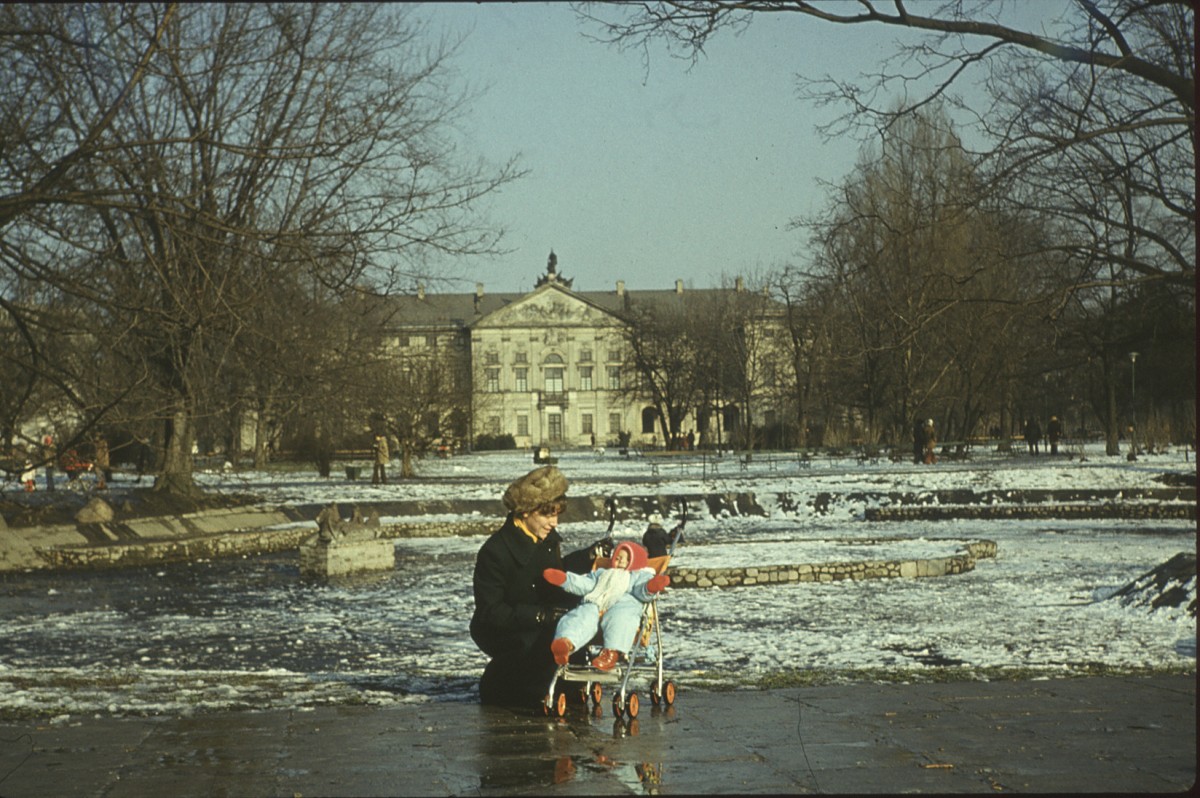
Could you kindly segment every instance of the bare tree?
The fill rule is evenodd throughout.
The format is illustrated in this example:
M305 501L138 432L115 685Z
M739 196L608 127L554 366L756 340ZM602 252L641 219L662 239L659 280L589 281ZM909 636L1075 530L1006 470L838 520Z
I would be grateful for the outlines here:
M402 360L379 364L380 389L372 405L384 421L388 432L399 442L401 463L400 478L415 477L414 460L431 452L440 439L449 437L469 410L470 394L468 375L462 367L463 361L439 347L422 356L409 356Z
M1134 0L1075 0L1036 32L1001 23L1005 9L1000 2L909 5L901 0L861 0L857 3L796 1L792 2L661 2L632 5L588 3L575 6L601 41L638 50L648 60L652 42L664 41L671 53L698 60L712 36L746 27L759 14L783 14L828 31L856 27L893 28L911 35L878 70L855 82L817 76L800 76L800 98L819 104L836 104L848 110L822 132L833 137L857 131L884 135L904 118L942 104L976 134L982 146L974 155L977 183L972 202L1022 229L1038 229L1046 234L1010 242L1005 255L1018 261L1050 264L1055 282L1041 281L1027 295L1066 336L1095 343L1073 354L1094 364L1117 363L1134 344L1113 326L1111 336L1077 336L1069 328L1072 319L1093 318L1134 298L1146 283L1163 283L1182 293L1194 309L1196 244L1195 21L1193 4L1179 0L1145 3ZM1110 397L1100 415L1115 451L1117 368L1109 364L1100 373ZM989 99L980 108L957 91L975 77ZM1028 377L1023 366L1013 365L1010 375L1017 382ZM916 98L898 106L890 99L899 93ZM1043 370L1056 360L1033 358ZM973 411L962 408L962 423L968 424ZM1194 374L1194 364L1179 364L1178 368ZM1032 376L1044 384L1044 372Z
M887 67L858 84L826 78L801 78L801 96L819 103L845 103L850 112L825 132L838 136L854 125L877 131L933 102L944 101L970 112L953 88L982 69L995 101L990 109L973 109L991 143L990 155L996 160L995 179L1002 183L1027 176L1037 186L1061 197L1063 187L1122 186L1124 190L1102 189L1103 207L1056 202L1056 212L1081 226L1119 209L1118 196L1150 204L1144 223L1122 219L1117 226L1146 240L1131 252L1091 240L1074 245L1117 259L1138 275L1158 277L1194 290L1194 246L1195 208L1195 99L1194 8L1183 0L1143 3L1132 0L1076 0L1046 33L1034 33L999 23L1000 3L921 5L917 14L903 0L843 2L680 2L629 4L576 3L576 10L603 42L640 50L647 60L651 43L662 39L671 51L694 60L700 58L709 39L724 30L736 31L750 24L756 14L789 14L812 25L889 27L928 34L915 44L899 45L887 64L911 65L912 73ZM887 99L896 86L906 89L920 80L930 85L923 99L893 108ZM1102 170L1077 169L1074 182L1061 180L1063 159L1106 164ZM1040 171L1059 175L1058 189L1034 176Z
M193 492L191 452L198 414L223 411L219 376L277 285L309 286L335 296L366 285L383 292L404 286L425 271L428 253L485 253L495 248L499 233L476 218L474 201L518 175L509 163L496 168L461 163L443 132L463 100L445 86L447 46L427 47L402 6L269 5L119 6L68 7L41 27L29 24L1 40L8 46L36 39L20 91L0 91L6 120L33 95L39 99L41 126L16 129L27 157L8 160L9 182L38 185L47 164L61 161L52 148L92 152L55 181L60 195L20 205L0 246L0 264L12 273L41 280L84 310L107 346L119 342L126 357L139 361L163 432L158 489L184 494ZM88 109L116 108L113 118L97 125ZM76 34L80 24L104 34L82 42ZM111 99L129 85L137 88L119 105ZM144 72L136 83L126 72ZM145 42L162 41L151 53Z
M703 370L701 362L705 348L696 337L697 329L696 319L704 316L691 296L678 295L635 303L630 309L625 338L629 354L626 377L622 381L622 394L637 400L648 400L655 409L655 414L666 445L682 433L682 421L697 407L699 396L699 380Z

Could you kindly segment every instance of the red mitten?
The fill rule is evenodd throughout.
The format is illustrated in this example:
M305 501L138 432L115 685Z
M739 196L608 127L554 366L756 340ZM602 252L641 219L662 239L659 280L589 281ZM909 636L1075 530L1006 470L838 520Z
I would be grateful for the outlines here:
M660 574L650 579L647 583L646 588L647 592L652 594L654 593L661 592L665 587L669 585L669 577L665 574Z
M558 569L548 568L543 571L543 577L550 583L559 586L565 584L567 577L566 572Z

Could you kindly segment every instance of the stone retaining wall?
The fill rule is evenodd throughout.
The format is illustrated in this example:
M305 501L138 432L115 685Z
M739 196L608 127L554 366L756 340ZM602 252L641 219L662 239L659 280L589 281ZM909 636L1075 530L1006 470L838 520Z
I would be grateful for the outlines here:
M107 545L92 545L49 547L34 547L42 562L31 567L62 568L93 568L138 566L167 562L190 561L240 555L271 553L296 549L303 540L313 535L315 530L308 527L302 528L201 536L176 540L163 540Z
M1157 503L1113 503L1106 504L995 505L991 506L930 506L865 508L864 516L865 521L907 521L930 520L982 519L1035 520L1044 519L1197 519L1196 505L1192 503L1165 504Z
M978 540L961 547L957 553L942 558L890 561L863 561L702 569L696 568L668 568L672 587L684 588L735 587L802 582L830 582L850 579L913 578L934 577L964 573L973 570L977 559L996 556L996 543L989 540Z

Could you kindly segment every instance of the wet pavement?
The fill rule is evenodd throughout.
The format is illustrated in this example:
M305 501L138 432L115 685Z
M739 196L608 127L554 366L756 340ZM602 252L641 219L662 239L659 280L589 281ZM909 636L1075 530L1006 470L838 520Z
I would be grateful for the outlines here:
M437 702L384 707L342 707L143 718L71 717L54 721L0 722L0 796L259 796L688 794L1177 792L1193 788L1196 776L1196 680L1190 675L904 685L856 684L762 691L708 692L681 689L674 707L654 708L645 700L638 719L615 721L608 706L571 706L565 718L555 719L463 702Z

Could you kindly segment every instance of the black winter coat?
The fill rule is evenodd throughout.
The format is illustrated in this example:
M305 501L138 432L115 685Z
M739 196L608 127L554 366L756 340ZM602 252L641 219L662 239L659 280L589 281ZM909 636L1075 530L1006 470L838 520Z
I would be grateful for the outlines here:
M578 598L547 582L543 577L543 570L552 568L583 573L590 569L591 559L587 550L572 553L565 564L561 551L562 537L554 530L543 540L536 543L515 525L511 513L501 528L490 536L480 549L476 561L473 580L475 608L470 625L471 636L481 650L492 657L523 653L531 650L541 636L552 634L556 621L555 608L571 608L579 602Z

